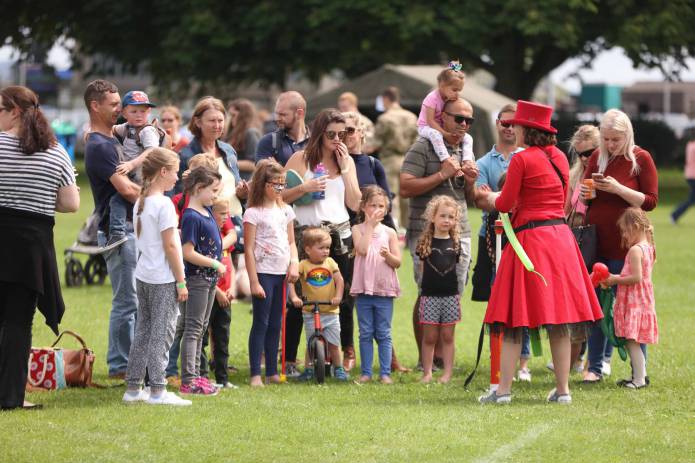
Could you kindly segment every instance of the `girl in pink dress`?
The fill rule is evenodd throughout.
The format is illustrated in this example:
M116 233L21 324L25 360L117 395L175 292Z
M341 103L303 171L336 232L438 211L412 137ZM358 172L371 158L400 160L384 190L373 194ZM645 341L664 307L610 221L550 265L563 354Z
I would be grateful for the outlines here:
M617 223L621 232L623 245L629 248L621 275L611 274L602 286L618 285L614 309L614 317L615 335L627 339L626 346L630 357L633 373L631 380L618 382L619 385L633 389L646 387L646 361L639 344L656 344L658 340L657 318L655 312L654 292L651 278L652 270L656 255L653 240L653 228L644 210L636 207L632 207L625 210Z
M390 370L392 353L391 324L393 312L393 298L400 296L400 287L396 272L401 263L400 245L395 231L381 223L388 210L389 199L386 192L378 186L371 185L363 188L358 220L363 221L352 228L355 253L355 260L350 294L356 297L356 302L358 318L361 365L361 375L359 380L362 384L371 380L373 356L373 340L377 340L381 383L391 384Z

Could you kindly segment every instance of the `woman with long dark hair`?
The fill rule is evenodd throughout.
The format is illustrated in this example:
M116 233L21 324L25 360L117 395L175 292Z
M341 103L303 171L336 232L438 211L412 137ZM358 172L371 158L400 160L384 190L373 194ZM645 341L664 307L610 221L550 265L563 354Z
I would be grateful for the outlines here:
M251 101L242 98L233 100L229 105L228 109L229 117L229 125L226 137L226 141L233 146L237 153L240 174L241 178L248 181L251 177L255 168L255 157L257 148L261 135L261 126L255 105Z
M62 297L54 247L53 232L55 212L76 212L79 208L80 200L73 167L65 150L56 140L54 133L39 106L38 98L34 92L23 86L10 86L0 90L0 196L0 260L3 264L0 268L0 408L5 409L37 407L24 401L34 312L37 306L45 317L46 323L57 335L59 324L65 309Z
M305 150L296 152L288 161L285 168L296 172L303 180L302 184L284 191L282 199L291 204L307 193L323 192L323 199L315 199L308 204L294 205L297 223L299 228L295 233L296 240L301 236L301 230L309 226L325 226L329 230L332 240L330 256L337 262L345 282L345 289L340 308L341 342L344 355L344 367L347 372L353 367L355 361L353 331L353 311L354 299L349 295L351 272L349 255L353 248L348 208L357 212L361 197L355 165L344 142L347 135L345 117L335 109L325 109L316 116L311 128L311 134ZM296 350L301 332L301 315L298 310L291 309L288 314L287 359L296 360ZM298 242L298 253L303 254L303 246Z

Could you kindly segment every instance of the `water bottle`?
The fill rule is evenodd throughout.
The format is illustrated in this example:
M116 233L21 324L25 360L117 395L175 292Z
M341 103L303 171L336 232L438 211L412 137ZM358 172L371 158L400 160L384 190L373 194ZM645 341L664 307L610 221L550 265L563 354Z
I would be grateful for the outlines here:
M326 175L327 173L325 166L321 163L319 163L314 170L314 178L318 178ZM312 198L315 200L321 200L325 199L325 191L316 191L312 193Z

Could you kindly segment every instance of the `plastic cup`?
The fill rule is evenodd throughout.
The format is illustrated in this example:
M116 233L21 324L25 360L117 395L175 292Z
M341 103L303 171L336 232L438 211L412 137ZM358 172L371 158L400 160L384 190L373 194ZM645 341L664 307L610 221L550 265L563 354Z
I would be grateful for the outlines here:
M587 190L584 195L584 199L593 199L596 197L596 193L593 179L585 179L581 182L586 186Z

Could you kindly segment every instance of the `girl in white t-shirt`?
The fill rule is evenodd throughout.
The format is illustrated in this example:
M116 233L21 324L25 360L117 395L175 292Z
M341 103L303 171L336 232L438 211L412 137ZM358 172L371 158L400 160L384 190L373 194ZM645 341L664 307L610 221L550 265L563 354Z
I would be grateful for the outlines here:
M265 354L265 374L267 382L278 384L280 380L277 369L278 345L281 326L282 312L285 308L284 289L286 280L292 284L298 279L298 264L297 249L295 244L293 222L295 215L292 208L282 202L282 193L286 186L284 169L274 160L264 160L258 163L252 179L248 200L248 208L244 214L243 219L245 246L245 260L252 296L253 321L249 337L250 386L263 386L261 375L261 354Z
M179 159L176 153L167 149L155 148L145 159L142 165L143 184L140 195L134 207L134 221L136 232L136 244L140 254L135 271L138 305L134 339L131 345L126 375L127 389L123 397L125 403L145 402L149 404L180 405L190 405L191 401L185 400L166 390L165 368L168 362L168 353L173 341L179 307L178 302L187 300L188 294L185 281L181 245L177 230L178 220L173 203L163 193L172 189L178 179ZM142 388L146 370L149 374L150 388Z

